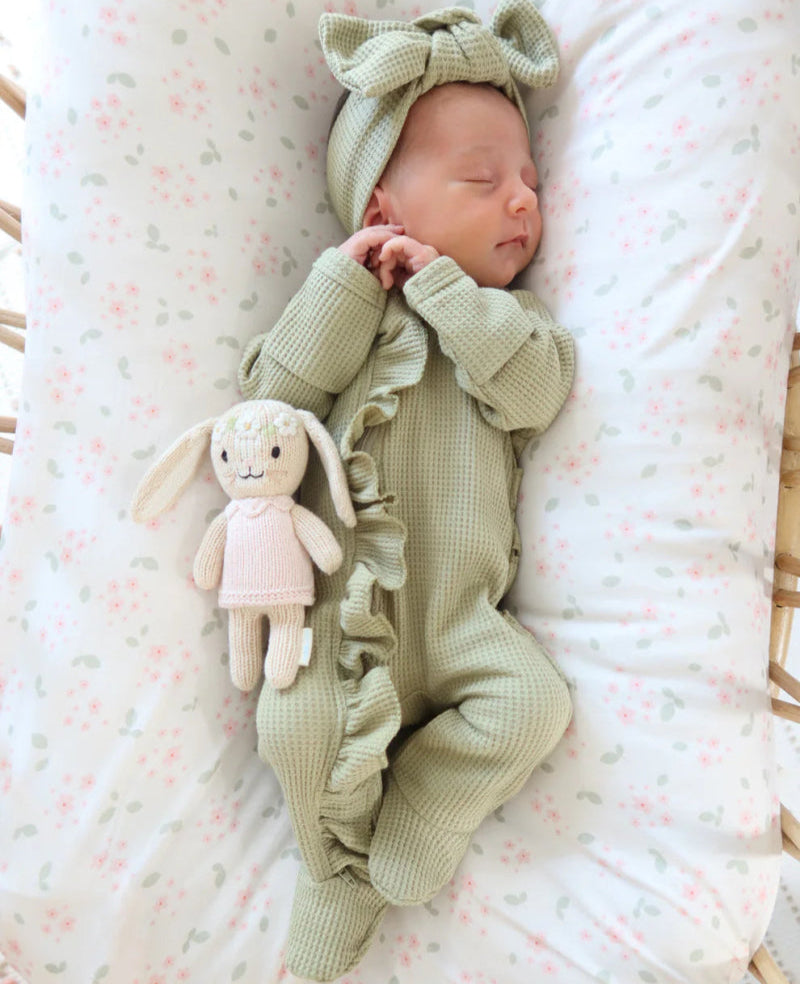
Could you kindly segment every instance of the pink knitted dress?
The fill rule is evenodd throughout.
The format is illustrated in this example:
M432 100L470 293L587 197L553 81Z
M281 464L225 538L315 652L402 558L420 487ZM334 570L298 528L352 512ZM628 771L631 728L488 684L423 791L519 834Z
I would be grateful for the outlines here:
M226 508L227 530L219 602L222 608L259 607L287 604L311 605L314 601L314 580L311 559L296 535L291 513L296 504L289 494L269 497L247 498L232 500Z

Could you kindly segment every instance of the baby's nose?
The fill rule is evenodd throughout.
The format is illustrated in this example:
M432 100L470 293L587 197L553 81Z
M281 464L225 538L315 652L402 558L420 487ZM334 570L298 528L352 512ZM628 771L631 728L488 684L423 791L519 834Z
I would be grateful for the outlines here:
M536 191L529 186L524 184L520 184L515 191L510 200L510 208L515 213L522 211L534 211L538 206L538 195Z

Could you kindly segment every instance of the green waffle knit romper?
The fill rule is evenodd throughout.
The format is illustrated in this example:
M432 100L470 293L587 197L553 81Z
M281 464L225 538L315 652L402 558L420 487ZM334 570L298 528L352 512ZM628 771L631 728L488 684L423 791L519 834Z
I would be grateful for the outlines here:
M302 487L302 502L335 530L346 557L339 573L317 577L317 600L307 619L314 632L311 662L288 691L263 687L258 710L259 751L281 780L304 863L295 900L289 948L294 973L327 980L348 968L361 955L387 904L424 903L447 883L481 820L515 793L562 736L572 712L567 685L535 638L498 606L515 575L519 541L514 517L519 474L517 456L529 437L547 428L568 396L573 374L573 340L530 292L479 288L449 257L441 257L388 294L370 272L335 248L325 251L273 330L250 341L238 377L246 398L275 398L315 413L325 422L342 454L358 521L353 531L336 521L320 463L312 461Z

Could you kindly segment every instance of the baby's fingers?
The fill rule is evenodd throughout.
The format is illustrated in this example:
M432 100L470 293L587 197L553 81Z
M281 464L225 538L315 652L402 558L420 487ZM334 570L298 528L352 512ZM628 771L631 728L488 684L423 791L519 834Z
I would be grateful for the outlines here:
M397 265L396 257L392 253L388 257L384 258L383 251L378 255L373 266L373 271L378 277L383 288L389 290L394 284L394 271Z
M372 226L359 230L355 233L339 247L341 251L363 265L370 259L370 254L379 249L388 240L402 232L402 226L393 225L391 226Z

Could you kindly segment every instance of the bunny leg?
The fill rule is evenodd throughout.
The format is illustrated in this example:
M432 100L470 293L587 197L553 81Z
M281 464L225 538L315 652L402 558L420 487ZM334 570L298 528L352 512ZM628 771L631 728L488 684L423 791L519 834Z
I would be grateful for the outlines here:
M229 611L229 641L231 678L235 686L241 691L248 692L256 686L260 678L263 654L262 631L263 610L256 608L234 608Z
M289 604L277 606L271 606L266 610L270 621L270 635L265 664L265 676L275 689L285 689L294 683L302 653L302 631L304 626L305 608L300 604Z

